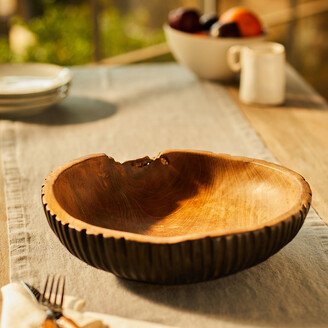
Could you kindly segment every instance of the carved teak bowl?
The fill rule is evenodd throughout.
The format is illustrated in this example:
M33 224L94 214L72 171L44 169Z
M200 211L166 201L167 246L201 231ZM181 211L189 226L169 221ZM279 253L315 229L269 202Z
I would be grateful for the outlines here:
M51 228L69 251L86 263L128 279L163 284L189 283L211 279L230 274L254 265L270 257L293 239L302 225L310 206L311 192L309 185L299 174L278 165L259 160L205 152L183 151L166 151L153 160L147 157L121 164L104 154L91 155L77 160L58 168L47 177L42 190L42 198L46 215Z

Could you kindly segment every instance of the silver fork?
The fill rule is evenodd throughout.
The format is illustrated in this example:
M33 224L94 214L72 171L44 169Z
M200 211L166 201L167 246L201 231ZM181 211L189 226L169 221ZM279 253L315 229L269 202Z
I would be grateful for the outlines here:
M56 283L56 275L50 276L48 275L44 286L43 291L40 295L39 299L39 303L47 307L48 311L47 313L47 317L41 327L44 328L53 328L57 327L62 328L79 328L79 326L70 319L63 315L63 305L65 290L65 277L58 276Z

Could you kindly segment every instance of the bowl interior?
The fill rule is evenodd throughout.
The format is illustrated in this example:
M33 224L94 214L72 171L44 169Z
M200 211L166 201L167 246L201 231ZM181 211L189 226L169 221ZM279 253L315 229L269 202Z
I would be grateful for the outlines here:
M52 185L54 198L61 208L72 218L93 226L145 235L162 236L178 236L195 233L203 233L220 230L231 231L238 229L254 228L265 225L301 205L303 188L301 180L297 174L278 166L260 161L204 153L174 151L165 153L153 160L145 158L121 164L103 154L86 158L67 167L58 174Z

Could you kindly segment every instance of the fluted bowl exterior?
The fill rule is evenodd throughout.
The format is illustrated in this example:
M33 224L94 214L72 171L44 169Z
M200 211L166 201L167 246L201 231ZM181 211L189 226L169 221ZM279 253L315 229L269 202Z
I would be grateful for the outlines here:
M192 283L214 279L234 273L262 262L277 252L294 238L301 227L308 212L310 204L303 206L297 214L277 224L257 230L223 236L189 240L175 243L155 243L141 242L125 238L105 237L101 234L88 234L85 229L80 231L63 223L48 209L47 204L43 203L45 212L49 225L60 241L74 256L92 266L112 273L126 279L159 284L179 284Z

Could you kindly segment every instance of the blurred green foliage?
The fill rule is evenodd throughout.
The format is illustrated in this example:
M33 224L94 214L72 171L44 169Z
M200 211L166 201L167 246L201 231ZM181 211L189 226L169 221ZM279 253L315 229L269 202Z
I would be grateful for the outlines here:
M104 11L101 22L102 42L104 57L109 57L158 43L164 42L165 38L162 29L153 29L147 28L149 17L149 12L141 9L137 10L130 14L122 16L118 11L113 8L111 8Z
M50 2L45 7L42 16L34 18L27 22L18 17L12 19L11 24L19 24L24 26L36 35L37 40L36 44L28 48L24 55L19 55L12 53L6 39L0 39L0 62L44 62L53 63L61 65L77 65L92 62L93 47L92 38L92 28L90 8L87 4L74 5L54 4ZM103 10L100 19L101 39L102 57L104 58L119 54L164 41L164 36L161 29L154 30L146 28L148 16L143 12L133 12L133 15L122 15L114 7L109 7Z
M5 63L14 61L13 60L13 55L10 49L8 42L5 38L0 38L0 63Z

